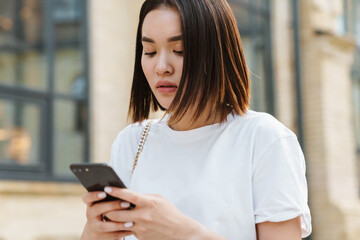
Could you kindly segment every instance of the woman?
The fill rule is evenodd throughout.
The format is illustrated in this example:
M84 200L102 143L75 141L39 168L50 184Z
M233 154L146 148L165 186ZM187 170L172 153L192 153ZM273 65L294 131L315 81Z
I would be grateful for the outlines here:
M112 147L111 164L129 189L105 188L104 192L86 193L83 198L87 206L87 220L82 239L118 239L127 235L126 239L196 239L293 240L310 235L311 230L310 215L307 203L307 190L304 159L295 135L270 115L249 110L250 83L240 38L232 11L225 0L146 0L141 9L138 29L135 66L129 113L135 123L129 126L118 135ZM167 110L163 119L152 121L142 153L134 165L139 140L144 131L151 108ZM93 203L103 198L108 194L120 198L122 202ZM129 202L137 206L129 211Z

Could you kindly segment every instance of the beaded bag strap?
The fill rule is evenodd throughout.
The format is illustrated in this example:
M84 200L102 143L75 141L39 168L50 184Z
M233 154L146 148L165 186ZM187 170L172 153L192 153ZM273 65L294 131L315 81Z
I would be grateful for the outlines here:
M150 129L152 122L152 120L149 120L145 126L144 131L143 129L142 135L139 142L137 152L134 161L132 171L132 176L134 172L137 165L139 156L142 151Z

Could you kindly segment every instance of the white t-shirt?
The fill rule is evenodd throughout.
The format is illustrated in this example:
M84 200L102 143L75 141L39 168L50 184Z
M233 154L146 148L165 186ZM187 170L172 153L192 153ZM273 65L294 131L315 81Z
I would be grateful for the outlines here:
M167 118L153 122L133 176L131 172L138 145L145 123L132 124L120 132L113 144L111 155L111 164L126 186L139 193L157 193L162 195L171 202L184 214L196 220L215 232L229 240L256 240L256 233L255 224L267 221L276 222L288 220L301 215L302 238L308 236L311 232L311 217L307 202L307 183L305 177L305 161L295 134L270 115L253 111L249 111L243 116L229 114L226 122L222 124L215 124L187 131L174 131L167 124ZM137 239L132 236L125 239Z

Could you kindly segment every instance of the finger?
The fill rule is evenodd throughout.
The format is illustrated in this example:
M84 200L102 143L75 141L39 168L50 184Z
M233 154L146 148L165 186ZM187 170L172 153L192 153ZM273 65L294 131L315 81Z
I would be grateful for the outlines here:
M141 213L140 210L132 209L134 210L129 210L111 211L106 213L106 217L112 221L115 222L135 222L138 220Z
M100 221L93 225L93 229L97 232L105 233L118 232L118 233L120 232L129 231L131 226L130 226L129 222L124 223L122 222L110 222L112 221L104 222Z
M91 216L93 216L97 217L108 212L117 210L128 209L128 208L130 205L129 203L120 201L113 201L109 202L103 202L95 204L90 207Z
M134 222L130 221L124 222L118 222L110 221L108 217L106 216L104 216L108 221L99 222L97 227L101 229L101 231L106 232L121 231L121 232L133 230L131 229L134 225Z
M100 192L100 191L98 192L88 192L84 194L82 199L85 204L90 205L94 204L94 202L104 199L106 197L106 193L104 192Z
M140 194L125 188L107 187L105 187L104 191L108 194L115 197L119 198L130 203L132 203L138 206L141 206L145 204L146 202L144 195Z

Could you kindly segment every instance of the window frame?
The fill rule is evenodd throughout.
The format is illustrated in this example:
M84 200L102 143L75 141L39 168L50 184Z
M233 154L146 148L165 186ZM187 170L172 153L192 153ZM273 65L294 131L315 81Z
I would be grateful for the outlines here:
M44 90L35 90L28 88L16 86L10 86L0 83L0 97L4 97L4 99L19 99L34 102L40 105L41 119L39 136L40 142L39 157L39 166L20 166L5 164L0 164L0 179L15 180L52 181L67 182L72 182L76 181L75 177L67 176L59 176L55 175L54 163L55 159L54 150L54 141L55 131L54 127L55 113L55 100L61 99L64 100L69 100L73 102L80 101L77 97L70 94L55 93L55 63L56 53L55 30L55 18L52 10L56 0L42 0L43 8L43 29L44 53L46 61L47 74L46 78L47 84ZM85 107L84 149L84 158L81 162L89 162L90 157L89 154L90 145L89 136L89 102L89 91L90 87L89 74L89 55L88 32L88 5L87 1L80 1L79 5L82 12L83 13L79 20L81 22L80 27L81 34L78 42L81 48L83 68L83 75L86 80L85 94L83 99L81 99Z

